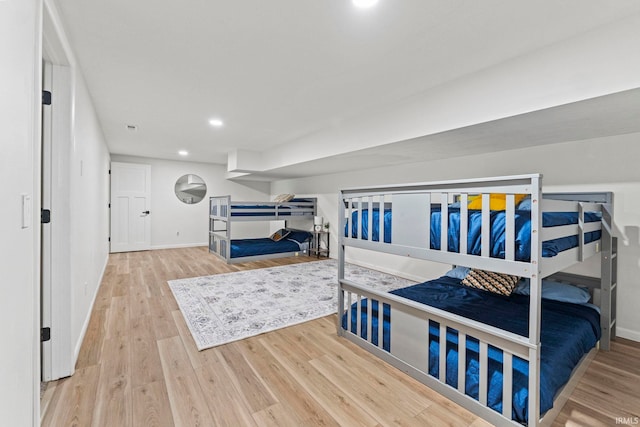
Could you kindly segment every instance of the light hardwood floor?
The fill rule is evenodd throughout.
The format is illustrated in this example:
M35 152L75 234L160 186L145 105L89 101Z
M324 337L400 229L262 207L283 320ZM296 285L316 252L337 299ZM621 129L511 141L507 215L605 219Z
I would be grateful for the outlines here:
M198 352L166 281L170 280L315 260L306 256L228 266L208 253L204 247L119 254L111 255L95 304L74 376L49 383L42 399L42 426L59 426L367 426L399 425L404 426L487 426L486 422L335 334L335 315L203 351ZM609 352L599 352L554 425L572 426L616 426L616 417L640 417L640 343L619 339Z

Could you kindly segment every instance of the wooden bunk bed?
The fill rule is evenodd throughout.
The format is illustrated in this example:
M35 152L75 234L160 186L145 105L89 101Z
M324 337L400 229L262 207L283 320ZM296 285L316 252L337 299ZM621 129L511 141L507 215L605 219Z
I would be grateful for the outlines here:
M610 340L615 336L616 240L612 235L612 192L543 194L541 174L347 189L340 192L340 220L339 259L338 334L357 344L495 425L550 425L593 357L598 343L600 349L608 350ZM460 280L446 277L389 293L380 293L344 277L345 253L349 248L357 248L518 276L529 281L529 296L515 295L503 296L461 285ZM543 300L543 278L580 285L590 290L592 306ZM559 331L567 337L578 335L574 325L563 325L564 319L582 318L580 325L588 330L574 345L571 364L556 349L570 344L552 334ZM601 278L593 278L562 273L565 268L598 256L601 263ZM556 213L573 218L564 225L546 226ZM492 195L504 195L504 210L492 210ZM479 196L483 206L479 210L468 209L468 201ZM525 195L531 210L522 211L516 200ZM554 372L554 364L563 365L564 373ZM446 300L461 293L461 300ZM599 316L593 305L599 306Z
M214 254L223 259L228 263L235 263L290 256L294 256L306 251L307 240L312 236L305 230L289 229L294 233L276 242L269 238L245 239L231 239L232 223L237 222L262 221L285 221L285 229L289 220L308 222L310 228L317 211L317 203L316 198L295 198L287 202L262 202L232 201L231 195L210 197L209 208L209 252Z

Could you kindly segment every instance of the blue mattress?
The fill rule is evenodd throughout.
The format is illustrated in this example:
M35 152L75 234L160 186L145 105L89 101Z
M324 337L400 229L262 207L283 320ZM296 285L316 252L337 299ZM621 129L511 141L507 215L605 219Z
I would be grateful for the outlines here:
M273 216L274 210L274 205L254 204L256 205L234 205L232 202L231 207L231 217L247 216L248 217ZM310 199L293 199L285 205L278 205L278 216L292 216L305 215L297 209L304 208L308 208L308 205L294 206L295 202L310 202ZM242 212L245 210L263 210L263 212Z
M531 229L530 210L515 210L515 259L519 261L529 261L531 252ZM505 258L505 234L506 216L505 211L491 211L490 216L491 231L490 238L490 257ZM468 224L467 253L473 255L480 255L482 246L481 233L482 213L478 210L469 210L468 215ZM578 246L578 235L545 241L542 245L542 257L552 257L563 251ZM460 228L460 210L456 208L449 208L448 237L448 252L459 252ZM573 224L578 223L578 214L571 212L544 212L543 217L543 227L549 227ZM433 207L431 214L431 228L430 245L431 249L440 250L440 235L442 215L439 207ZM392 210L384 210L384 243L391 243ZM379 222L380 209L373 209L372 220L372 241L380 241ZM362 227L361 234L363 239L368 239L369 212L365 208L362 212ZM356 238L358 230L358 211L353 211L351 225L351 236ZM585 233L585 243L600 239L601 231ZM600 213L588 212L585 215L585 222L593 222L600 221ZM347 224L345 224L345 236L348 236Z
M301 250L300 244L296 241L285 239L275 242L269 238L257 238L253 239L241 239L231 240L231 258L235 258L279 253L296 252Z
M542 300L540 408L542 414L552 408L555 395L568 380L573 369L585 354L593 348L600 337L599 313L590 306L546 300ZM529 296L512 294L508 297L470 288L460 284L460 280L448 277L443 277L431 281L390 292L391 293L524 336L528 336ZM526 422L528 418L528 361L513 357L513 419L520 422ZM489 362L488 406L499 412L502 412L502 351L490 346L488 354ZM478 400L479 384L478 341L468 336L466 347L466 394ZM447 362L446 383L457 388L458 331L448 329L447 334ZM429 329L430 337L429 350L429 374L437 378L439 371L439 325L431 324ZM393 338L390 334L390 312L388 304L383 305L383 348L388 352ZM378 301L372 301L372 343L378 345ZM367 327L367 299L362 301L361 324L361 336L366 339ZM356 333L357 310L355 304L351 308L352 327L351 332ZM347 329L346 314L342 319L342 327Z

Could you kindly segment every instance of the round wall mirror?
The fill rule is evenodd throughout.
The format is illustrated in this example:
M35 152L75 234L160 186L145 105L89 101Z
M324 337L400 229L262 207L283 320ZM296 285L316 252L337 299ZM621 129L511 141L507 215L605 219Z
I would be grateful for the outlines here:
M182 175L176 182L174 190L178 199L184 203L189 204L194 204L200 202L205 197L207 189L204 180L198 176L193 174Z

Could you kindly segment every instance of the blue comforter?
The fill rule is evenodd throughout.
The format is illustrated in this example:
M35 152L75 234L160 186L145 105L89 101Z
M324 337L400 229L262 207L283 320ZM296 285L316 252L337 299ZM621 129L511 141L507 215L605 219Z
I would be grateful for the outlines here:
M243 239L231 240L231 258L237 258L241 257L263 255L279 253L296 252L301 250L300 244L293 240L285 239L275 242L269 238L256 238L254 239Z
M542 414L552 407L555 394L568 380L573 369L584 355L592 349L600 337L599 313L591 307L543 299L542 303L540 408ZM524 336L528 335L529 296L514 295L507 297L463 286L458 279L443 277L431 281L394 291L394 294ZM528 382L528 361L513 357L513 419L522 422L527 422ZM502 407L502 351L489 346L489 365L488 406L501 413ZM468 336L466 347L466 394L478 400L479 385L478 341ZM447 362L446 383L457 388L457 366L458 352L456 331L447 330ZM431 324L430 329L429 358L429 374L437 377L439 372L439 325ZM390 307L384 303L383 348L389 351L393 338L390 334ZM378 345L378 302L372 301L372 343ZM366 339L367 327L367 301L365 298L361 315L361 336ZM354 303L351 310L352 326L351 332L356 333L357 310ZM342 327L347 329L346 314L342 319Z
M531 253L531 228L530 211L524 210L515 210L515 259L519 261L529 261ZM505 238L506 216L505 211L491 211L490 216L491 231L490 236L490 257L505 258ZM468 222L467 253L473 255L480 255L482 246L481 237L482 213L478 210L470 210ZM578 235L544 241L542 247L542 257L552 257L563 251L578 246ZM448 237L448 252L459 252L460 228L460 210L456 208L449 208ZM549 227L576 224L578 220L578 214L571 212L544 212L543 217L543 227ZM433 208L431 213L430 244L431 249L440 250L440 235L442 215L439 208ZM391 243L391 231L392 215L391 210L385 210L383 219L384 227L384 243ZM373 209L372 220L372 241L380 241L379 221L380 209ZM361 234L363 239L368 239L369 212L365 208L362 212L362 227ZM351 226L351 237L357 237L358 229L358 212L354 211L352 215ZM585 233L585 243L600 239L601 231ZM588 212L585 215L585 222L594 222L600 220L600 214ZM348 236L347 226L345 223L345 236Z

